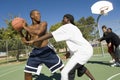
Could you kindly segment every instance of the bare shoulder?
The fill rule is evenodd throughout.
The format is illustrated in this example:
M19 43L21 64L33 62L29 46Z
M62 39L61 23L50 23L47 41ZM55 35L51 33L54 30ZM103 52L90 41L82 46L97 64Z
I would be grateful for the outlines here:
M41 26L47 27L47 23L48 22L45 21L41 22Z

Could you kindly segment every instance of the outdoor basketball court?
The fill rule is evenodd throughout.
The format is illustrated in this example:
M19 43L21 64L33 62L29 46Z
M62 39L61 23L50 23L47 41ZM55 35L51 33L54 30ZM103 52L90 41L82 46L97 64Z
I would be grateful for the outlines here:
M107 54L103 56L99 55L101 56L93 56L85 66L89 69L96 79L97 80L120 80L120 67L110 67L109 59L110 61L111 59L109 55L109 54ZM24 80L24 74L23 69L24 71L25 62L13 62L15 63L10 63L1 65L0 68L0 80ZM42 70L41 75L38 76L34 75L33 76L33 80L60 80L60 72L58 71L57 73L53 74L51 74L51 73L45 65ZM87 76L85 75L84 75L81 77L77 77L77 74L75 80L89 80ZM64 62L66 62L65 60Z
M112 64L108 62L110 61L108 60L111 60L111 58L109 54L104 54L104 56L102 55L93 56L88 62L85 66L88 68L95 78L97 80L120 80L120 67L113 67L109 66ZM0 80L24 80L24 74L23 69L24 71L25 63L26 61L22 62L14 62L0 65ZM52 74L51 73L45 65L42 69L41 74L39 76L33 75L33 80L60 80L60 71L56 72L58 73ZM108 2L106 2L106 4L99 3L103 5L98 6L100 7L93 6L92 11L92 13L96 14L100 14L98 15L98 19L100 18L99 15L104 15L106 14L113 9L112 5L110 4L111 5L106 5L110 3ZM91 80L85 75L84 75L81 77L77 77L77 76L76 74L75 80ZM65 63L68 62L64 60L63 62ZM98 3L97 5L99 5ZM101 9L98 9L99 8Z

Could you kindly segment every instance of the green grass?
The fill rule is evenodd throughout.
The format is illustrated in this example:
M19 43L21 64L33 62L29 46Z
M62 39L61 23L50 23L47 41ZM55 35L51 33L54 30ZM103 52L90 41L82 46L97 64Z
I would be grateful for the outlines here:
M120 67L110 67L109 59L110 61L111 59L111 58L108 53L106 56L106 54L103 56L93 56L88 62L85 66L87 67L94 76L96 79L97 80L106 80L111 77L113 79L108 79L111 80L120 80ZM24 71L25 62L11 62L13 63L4 64L0 65L0 80L24 80L24 74L23 69ZM56 73L55 74L51 74L51 73L45 65L42 70L41 75L33 78L33 80L60 80L60 71L59 71ZM76 74L75 80L89 80L87 76L85 75L84 75L81 77L77 77L77 76ZM112 77L113 76L115 77Z

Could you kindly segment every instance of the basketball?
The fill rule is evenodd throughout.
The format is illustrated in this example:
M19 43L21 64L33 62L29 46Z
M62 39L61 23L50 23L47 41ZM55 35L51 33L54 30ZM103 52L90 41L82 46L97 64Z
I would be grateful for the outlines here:
M23 23L24 19L19 17L17 17L13 19L11 23L14 30L15 30L19 31L23 29Z

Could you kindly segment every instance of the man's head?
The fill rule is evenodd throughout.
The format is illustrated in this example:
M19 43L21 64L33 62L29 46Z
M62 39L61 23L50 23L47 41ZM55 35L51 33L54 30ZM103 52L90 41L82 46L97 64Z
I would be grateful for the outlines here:
M112 30L113 29L109 28L108 27L107 32L112 32Z
M33 10L30 12L30 16L33 21L40 22L41 16L40 17L40 12L37 10Z
M103 32L107 32L107 28L104 24L102 27L102 30Z
M74 17L70 14L65 14L63 17L62 23L65 24L70 23L74 25Z

